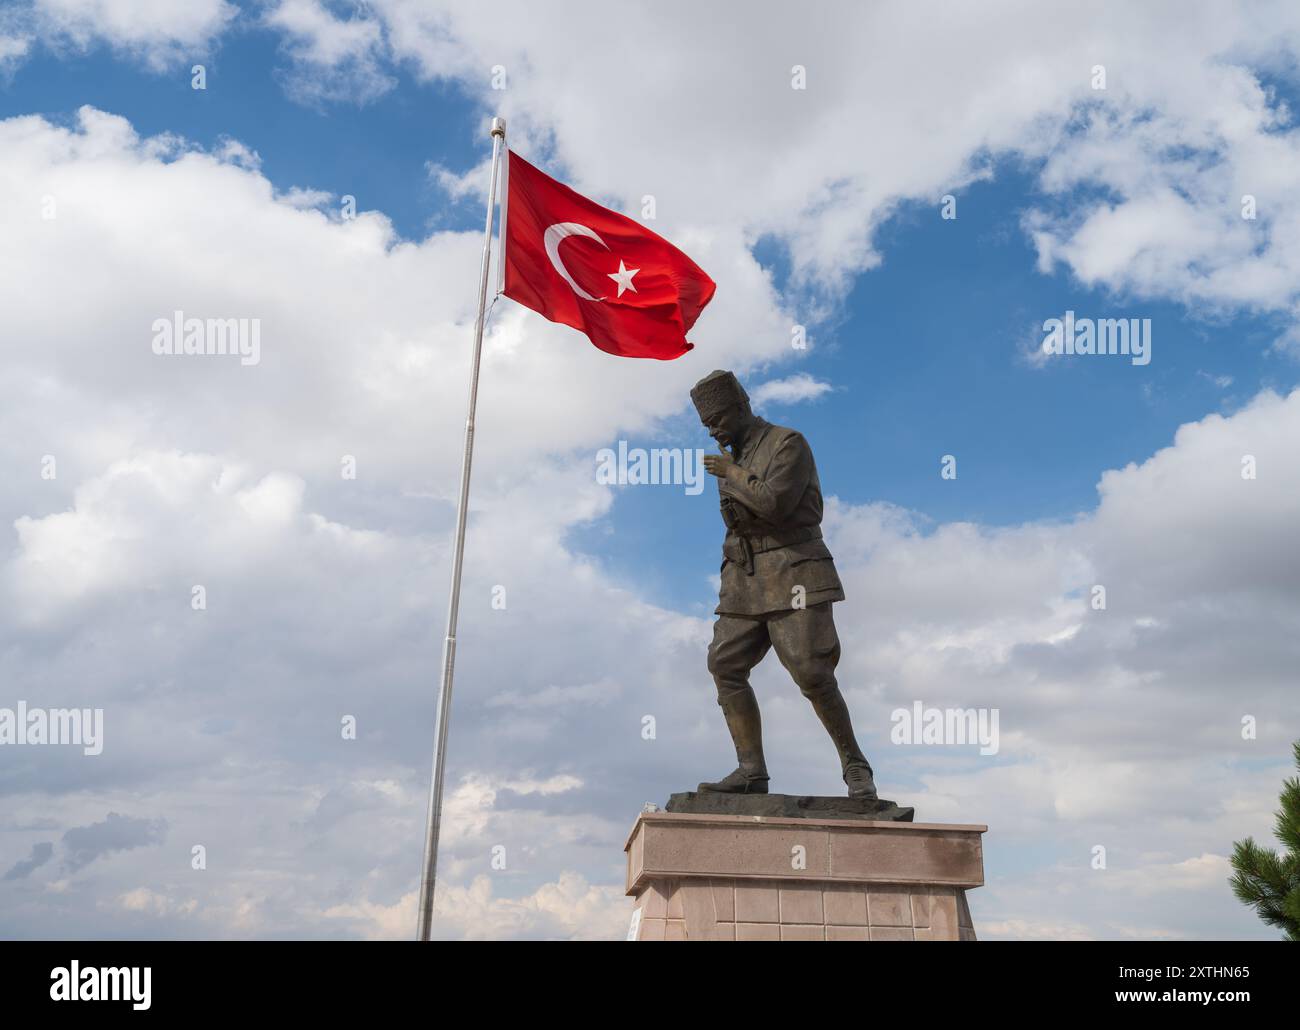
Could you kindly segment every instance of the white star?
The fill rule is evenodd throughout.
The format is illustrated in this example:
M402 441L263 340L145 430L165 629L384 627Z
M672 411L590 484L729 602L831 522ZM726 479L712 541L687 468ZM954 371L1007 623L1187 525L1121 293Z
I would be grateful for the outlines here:
M618 273L608 273L608 276L618 284L618 291L617 296L620 297L627 288L637 293L636 287L632 283L633 276L638 273L641 269L627 269L621 259Z

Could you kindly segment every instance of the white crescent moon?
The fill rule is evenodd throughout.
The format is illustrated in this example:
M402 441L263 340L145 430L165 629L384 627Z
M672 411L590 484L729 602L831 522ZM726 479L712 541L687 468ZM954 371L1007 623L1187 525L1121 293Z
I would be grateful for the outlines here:
M544 246L549 259L557 272L570 286L577 296L589 301L603 301L604 297L594 297L582 289L575 281L565 267L559 255L559 243L569 236L583 236L594 240L608 251L608 247L597 233L588 227L579 223L566 222L552 224L544 231Z

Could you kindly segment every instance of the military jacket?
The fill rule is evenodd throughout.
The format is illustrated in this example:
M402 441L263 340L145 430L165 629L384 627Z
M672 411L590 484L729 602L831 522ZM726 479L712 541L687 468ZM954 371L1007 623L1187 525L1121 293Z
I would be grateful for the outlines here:
M724 540L720 595L715 614L754 616L844 599L844 593L831 555L821 536L823 498L811 448L799 432L757 418L733 458L744 474L718 480L720 500L728 530Z

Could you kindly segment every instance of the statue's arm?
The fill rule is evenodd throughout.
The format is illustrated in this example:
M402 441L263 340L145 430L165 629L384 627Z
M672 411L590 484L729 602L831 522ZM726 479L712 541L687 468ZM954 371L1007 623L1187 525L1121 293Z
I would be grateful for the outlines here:
M725 481L719 485L722 493L733 497L759 517L769 522L781 522L792 513L806 490L812 473L813 465L811 450L804 439L798 433L791 433L778 446L764 479L738 465L729 466Z

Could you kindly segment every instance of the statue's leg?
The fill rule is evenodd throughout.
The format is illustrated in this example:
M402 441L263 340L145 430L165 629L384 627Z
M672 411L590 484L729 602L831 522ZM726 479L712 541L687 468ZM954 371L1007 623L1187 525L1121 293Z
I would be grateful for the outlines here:
M797 609L772 616L768 627L772 644L779 658L813 708L832 740L839 754L843 776L851 797L877 797L871 767L857 743L848 709L834 674L842 651L833 619L831 602L824 602L805 609Z
M713 640L708 650L708 667L717 687L718 699L736 750L738 768L720 781L700 784L699 790L731 793L767 793L769 780L762 748L761 718L756 697L749 683L749 673L771 647L764 620L720 615L715 623Z

